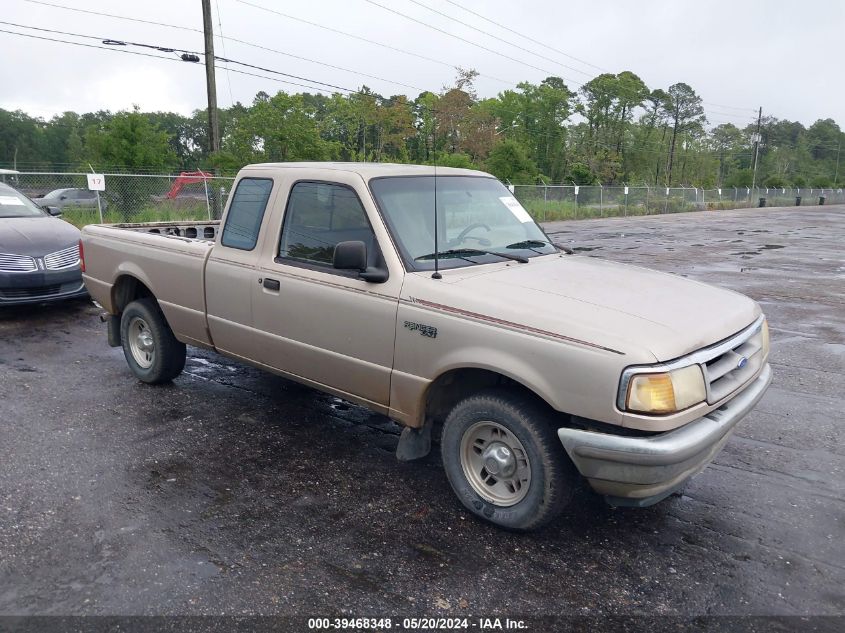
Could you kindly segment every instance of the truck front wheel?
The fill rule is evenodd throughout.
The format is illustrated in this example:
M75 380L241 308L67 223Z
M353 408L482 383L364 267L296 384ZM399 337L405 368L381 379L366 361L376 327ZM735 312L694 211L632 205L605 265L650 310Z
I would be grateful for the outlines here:
M120 331L122 348L129 367L138 379L144 382L154 384L169 382L183 371L186 359L186 345L177 340L154 299L148 297L132 301L122 313Z
M528 531L541 527L559 515L569 502L579 481L579 476L560 443L548 414L541 404L528 395L514 391L489 390L466 398L456 405L445 420L441 440L442 458L446 474L455 493L470 512L498 526L519 531Z

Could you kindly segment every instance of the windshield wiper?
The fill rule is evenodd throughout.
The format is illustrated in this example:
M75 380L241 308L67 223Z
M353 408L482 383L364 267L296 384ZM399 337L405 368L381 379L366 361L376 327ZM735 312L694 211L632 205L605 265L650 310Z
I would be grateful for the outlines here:
M568 254L573 254L574 252L570 248L559 246L550 242L542 240L529 239L524 241L514 243L505 247L509 249L526 249L533 250L536 248L544 246L551 246L557 250L562 251Z
M512 254L480 249L468 248L462 248L458 249L450 249L445 251L441 251L420 256L415 258L415 261L433 259L437 256L441 257L446 256L455 256L459 257L463 255L481 255L485 254L497 256L522 263L528 263L528 259L522 256Z

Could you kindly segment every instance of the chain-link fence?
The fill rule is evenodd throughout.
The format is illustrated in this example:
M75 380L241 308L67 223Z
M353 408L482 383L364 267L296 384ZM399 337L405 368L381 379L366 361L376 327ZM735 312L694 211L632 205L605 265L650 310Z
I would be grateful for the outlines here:
M95 223L174 221L220 219L234 179L230 177L217 177L204 172L187 172L171 175L105 173L105 190L98 193L88 190L87 173L21 172L3 175L1 180L15 187L40 204L60 208L64 219L78 226Z
M203 172L184 172L170 175L105 173L105 190L98 195L88 189L86 173L21 172L0 175L0 179L17 188L40 204L59 207L65 219L79 226L92 223L146 222L220 219L234 178L216 176ZM842 188L720 188L710 189L675 187L541 185L510 185L514 195L537 221L670 213L715 209L845 203L845 195Z
M842 188L729 188L706 189L678 187L539 185L510 185L514 195L535 219L542 221L635 215L674 213L692 211L772 206L817 205L822 204L845 203L845 195Z

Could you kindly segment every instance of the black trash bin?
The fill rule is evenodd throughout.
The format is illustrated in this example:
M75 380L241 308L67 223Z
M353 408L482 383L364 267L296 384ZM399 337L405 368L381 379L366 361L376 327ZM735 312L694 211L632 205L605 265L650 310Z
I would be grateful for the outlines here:
M819 199L819 205L824 205L826 198L825 196L820 196Z
M795 206L800 206L801 204L801 200L802 200L801 196L797 196L795 199Z
M766 198L764 197L760 197L758 203L758 207L762 208L765 207L766 207Z

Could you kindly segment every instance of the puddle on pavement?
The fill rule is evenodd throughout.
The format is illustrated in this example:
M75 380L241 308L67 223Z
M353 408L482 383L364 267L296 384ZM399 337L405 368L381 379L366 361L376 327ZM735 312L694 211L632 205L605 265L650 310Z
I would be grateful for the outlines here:
M785 248L785 245L767 244L763 246L762 245L761 249L778 249Z

